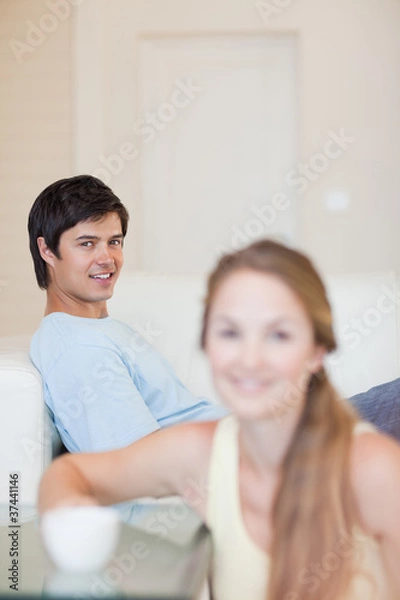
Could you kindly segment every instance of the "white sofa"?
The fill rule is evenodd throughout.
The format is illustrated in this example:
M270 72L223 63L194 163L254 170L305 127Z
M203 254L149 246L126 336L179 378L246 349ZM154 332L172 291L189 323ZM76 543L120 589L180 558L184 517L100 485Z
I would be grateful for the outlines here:
M336 329L342 351L326 362L334 381L343 395L349 396L399 376L399 335L398 280L393 272L326 278L336 321ZM110 314L138 329L167 357L184 383L197 395L203 395L218 401L212 388L207 363L199 347L199 333L205 282L203 276L175 276L150 274L126 271L121 276L109 306ZM46 422L40 377L30 362L28 354L29 336L19 336L14 338L0 338L0 394L2 406L0 425L0 503L8 503L8 473L18 471L20 475L20 502L27 505L35 503L40 476L51 459L51 438Z

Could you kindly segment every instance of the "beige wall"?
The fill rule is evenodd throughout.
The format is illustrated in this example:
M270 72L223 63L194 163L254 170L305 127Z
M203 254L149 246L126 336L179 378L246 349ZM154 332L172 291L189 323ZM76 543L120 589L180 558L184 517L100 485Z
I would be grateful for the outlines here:
M28 333L34 330L43 313L44 295L36 286L28 245L26 226L29 209L38 193L51 181L61 177L71 175L72 143L71 84L71 19L43 22L44 28L52 29L56 24L56 29L42 38L33 32L26 47L15 43L11 46L12 39L25 44L31 28L30 22L38 26L41 18L49 12L43 0L0 0L0 222L0 335Z
M287 8L281 10L282 0L266 0L258 13L252 0L215 0L215 32L237 31L238 20L243 31L295 31L299 37L299 126L299 162L308 163L313 156L322 150L331 130L338 132L342 128L354 140L339 159L330 161L325 171L314 181L309 181L305 192L298 195L300 226L299 243L314 256L325 272L343 272L400 269L398 233L400 218L400 77L400 2L396 0L295 0L286 2ZM2 239L0 262L0 334L10 334L34 331L45 299L37 290L27 247L26 218L32 201L43 187L56 178L73 174L73 116L71 108L74 95L72 76L72 18L66 18L31 52L24 52L19 63L10 46L11 39L25 40L30 20L37 25L49 9L42 0L0 0L0 234ZM149 32L175 31L173 14L183 15L188 31L199 31L202 21L202 5L196 0L148 0L143 22ZM348 209L342 212L331 212L324 206L330 192L345 192L349 201ZM124 198L130 178L112 183ZM274 14L267 18L267 6L276 7ZM134 264L133 257L128 257L128 264Z
M230 33L291 32L298 37L299 163L321 165L319 154L324 148L331 131L338 133L343 129L345 136L354 139L337 159L322 163L323 173L311 172L306 191L295 196L298 207L299 223L297 242L313 256L324 271L336 273L390 269L399 270L398 227L400 212L400 112L400 34L400 1L393 0L264 0L256 11L257 0L205 0L202 4L196 0L116 0L112 3L96 2L100 24L98 30L103 39L100 47L105 68L97 89L102 98L102 119L96 133L106 155L112 153L122 140L130 138L131 122L142 113L138 105L140 78L138 74L139 35L189 36ZM141 225L139 175L138 162L111 182L127 201L132 213ZM339 213L326 209L332 195L345 196L349 207ZM253 216L249 207L248 215L233 224L242 229ZM190 256L182 254L183 271L190 267ZM286 191L284 179L278 191ZM97 148L92 153L94 160L99 156ZM128 256L127 264L138 264ZM143 235L150 237L152 232L145 230ZM112 91L124 89L123 95ZM213 6L206 11L207 1Z
M301 220L302 242L307 251L316 257L326 272L348 272L393 269L400 270L400 246L398 233L400 221L400 2L395 0L336 0L332 3L325 0L310 1L303 3L309 7L302 28L303 50L301 80L302 94L302 157L305 161L323 146L327 130L343 126L346 134L356 138L339 160L333 162L317 182L311 184L302 201ZM349 210L333 214L324 208L324 199L330 190L344 190L349 196ZM293 4L293 13L302 11L303 1Z

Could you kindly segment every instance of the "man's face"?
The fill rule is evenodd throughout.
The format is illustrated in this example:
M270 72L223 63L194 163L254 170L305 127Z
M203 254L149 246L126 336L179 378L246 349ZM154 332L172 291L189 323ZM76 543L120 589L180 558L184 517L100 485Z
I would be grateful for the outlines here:
M49 266L50 284L48 290L49 294L55 301L58 310L64 310L69 313L79 316L103 316L106 311L106 301L112 297L114 287L123 263L123 238L120 217L115 213L108 213L100 221L84 221L65 231L60 237L59 259L45 247L41 247L41 254Z

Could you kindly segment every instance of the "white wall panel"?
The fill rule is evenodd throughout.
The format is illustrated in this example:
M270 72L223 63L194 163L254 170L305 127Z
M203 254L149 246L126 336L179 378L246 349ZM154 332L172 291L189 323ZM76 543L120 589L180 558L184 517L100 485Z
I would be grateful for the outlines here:
M205 271L211 267L221 246L232 249L255 238L277 233L289 241L293 241L296 225L296 207L288 194L284 210L274 210L270 201L277 192L284 193L284 176L296 160L297 122L296 63L296 37L289 35L233 35L219 36L174 37L142 41L141 51L141 119L138 133L143 137L142 166L142 265L145 269L175 272Z

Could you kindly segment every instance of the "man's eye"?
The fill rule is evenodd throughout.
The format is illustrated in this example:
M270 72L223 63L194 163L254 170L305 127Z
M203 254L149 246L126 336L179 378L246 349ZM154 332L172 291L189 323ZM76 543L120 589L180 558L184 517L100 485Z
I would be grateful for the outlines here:
M85 247L89 247L93 245L93 242L91 241L84 241L86 242L82 242L81 245L81 246Z
M120 239L114 239L116 240L111 240L110 243L111 245L118 246L122 246L122 240Z

